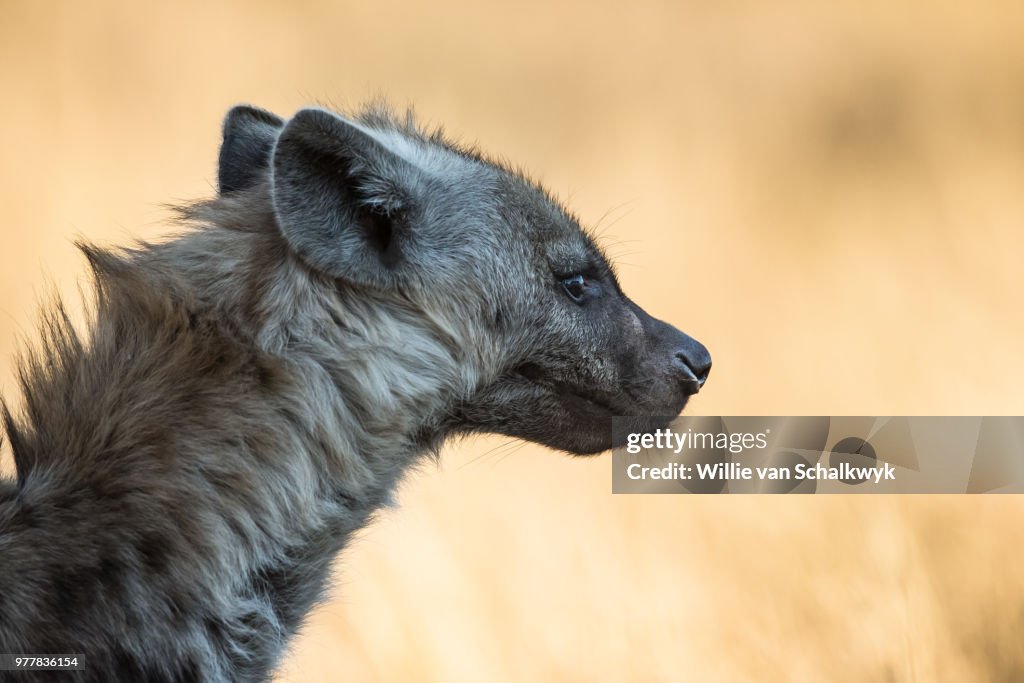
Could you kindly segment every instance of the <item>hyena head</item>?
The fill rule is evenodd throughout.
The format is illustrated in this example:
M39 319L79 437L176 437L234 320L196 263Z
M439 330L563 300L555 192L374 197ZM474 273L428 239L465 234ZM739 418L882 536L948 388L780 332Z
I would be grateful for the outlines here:
M219 178L222 196L237 193L268 176L275 219L289 249L312 270L341 285L338 296L374 298L430 318L471 380L445 410L444 432L491 432L525 439L575 454L598 453L613 446L612 416L630 416L648 428L677 415L706 381L712 363L706 347L670 325L650 316L624 294L606 257L572 214L526 176L445 140L440 133L427 134L376 109L348 120L323 109L304 109L287 121L252 107L233 108L225 123ZM409 340L408 356L418 354L415 340Z

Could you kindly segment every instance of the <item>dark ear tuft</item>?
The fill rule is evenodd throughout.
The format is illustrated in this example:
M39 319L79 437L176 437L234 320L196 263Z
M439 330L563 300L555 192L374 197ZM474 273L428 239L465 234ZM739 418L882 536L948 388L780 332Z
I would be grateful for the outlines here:
M247 105L237 105L228 112L223 125L223 142L220 150L218 168L218 183L220 195L244 189L253 185L269 166L271 153L278 134L284 125L284 121L270 112Z

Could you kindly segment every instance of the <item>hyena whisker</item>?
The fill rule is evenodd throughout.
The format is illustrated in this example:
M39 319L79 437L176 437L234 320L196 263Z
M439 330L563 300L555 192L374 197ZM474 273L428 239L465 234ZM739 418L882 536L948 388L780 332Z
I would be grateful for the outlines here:
M497 445L472 458L459 467L461 469L485 460L497 453L524 443L516 439L506 439Z
M616 249L623 248L636 248L640 241L633 240L603 239L602 242L602 247L609 253L616 253Z
M516 444L510 449L507 449L503 452L500 455L494 463L493 461L493 465L496 466L501 463L511 455L517 453L521 450L527 445L526 442L520 442Z
M621 259L624 257L628 257L640 255L640 252L632 251L634 252L626 252L622 254L618 255L614 255L614 253L609 253L609 258L613 258L615 262L616 267L623 265L632 265L628 262Z
M629 213L629 206L637 201L637 198L633 198L610 207L602 214L591 228L591 233L594 235L595 239L602 240L606 231ZM605 220L614 213L625 208L626 209L621 215L617 216L611 224L604 224Z

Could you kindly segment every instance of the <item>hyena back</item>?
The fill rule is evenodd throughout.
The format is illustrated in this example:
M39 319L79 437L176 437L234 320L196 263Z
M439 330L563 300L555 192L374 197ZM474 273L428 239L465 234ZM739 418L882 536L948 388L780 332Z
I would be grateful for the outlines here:
M96 300L85 332L75 331L60 306L45 318L43 345L19 364L24 403L20 416L4 413L17 481L0 481L0 652L82 653L88 667L71 675L79 680L265 680L285 647L325 588L332 559L390 496L402 474L453 435L493 431L577 454L597 453L612 447L611 415L631 416L647 427L678 413L707 377L711 360L701 344L647 314L623 295L607 261L572 215L526 177L376 108L348 118L320 109L304 109L288 121L244 105L231 110L225 122L217 198L182 209L188 229L167 241L113 251L82 245L96 279Z

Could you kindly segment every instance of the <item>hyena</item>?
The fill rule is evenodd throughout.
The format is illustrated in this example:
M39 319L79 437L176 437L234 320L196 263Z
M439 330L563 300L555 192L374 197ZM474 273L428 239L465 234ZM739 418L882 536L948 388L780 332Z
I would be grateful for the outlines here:
M44 317L43 344L19 363L24 408L16 416L4 408L6 433L15 458L16 480L0 482L0 653L82 653L86 669L68 674L73 680L244 681L269 679L286 645L325 590L332 559L389 498L405 471L432 455L451 436L487 432L525 439L573 454L595 454L613 447L611 416L629 416L648 427L678 414L706 380L712 361L701 343L649 315L624 295L608 261L573 215L527 176L376 106L347 117L319 108L302 109L288 121L250 106L231 109L224 122L216 198L182 208L183 230L173 238L114 251L80 244L93 271L97 295L84 331L75 330L60 305Z

